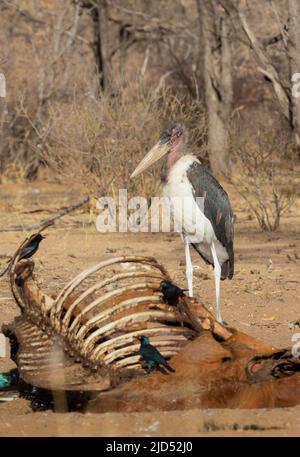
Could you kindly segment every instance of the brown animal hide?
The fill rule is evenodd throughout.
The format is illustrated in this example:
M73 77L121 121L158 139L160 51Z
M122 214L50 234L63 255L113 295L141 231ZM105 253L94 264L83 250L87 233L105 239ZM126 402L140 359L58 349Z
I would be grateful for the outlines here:
M100 395L88 405L88 411L95 412L120 411L126 412L202 408L265 408L291 406L300 403L300 369L298 360L293 359L288 351L278 351L271 346L240 332L233 331L232 337L225 342L217 341L211 332L207 331L183 348L177 355L173 357L171 363L176 372L171 374L156 372L142 378L132 380L113 391Z

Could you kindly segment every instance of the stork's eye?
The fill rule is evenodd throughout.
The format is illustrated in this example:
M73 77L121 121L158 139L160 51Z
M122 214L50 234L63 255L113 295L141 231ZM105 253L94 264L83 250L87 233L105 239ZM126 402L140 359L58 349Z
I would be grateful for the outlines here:
M183 133L179 130L173 129L172 132L172 142L176 139L180 137L182 134Z
M172 134L176 137L177 137L181 136L182 132L180 130L174 129L173 128Z

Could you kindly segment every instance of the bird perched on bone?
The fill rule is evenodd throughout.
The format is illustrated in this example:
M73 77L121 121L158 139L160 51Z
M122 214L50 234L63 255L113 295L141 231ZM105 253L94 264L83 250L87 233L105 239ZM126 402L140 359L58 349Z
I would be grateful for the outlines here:
M171 373L176 371L168 364L166 360L158 350L155 346L151 345L148 336L140 336L137 338L141 343L139 353L146 363L150 373L154 369L158 368L162 366Z
M37 233L37 234L32 235L29 239L25 241L24 245L10 258L8 262L8 266L0 273L0 277L4 276L6 274L5 273L9 272L14 261L17 257L18 255L18 260L27 259L28 259L34 255L37 251L39 247L40 242L45 238L41 233Z
M160 283L160 287L163 294L163 298L165 303L171 306L177 306L179 302L179 297L183 297L185 296L184 292L188 290L182 289L177 286L166 280L162 280Z

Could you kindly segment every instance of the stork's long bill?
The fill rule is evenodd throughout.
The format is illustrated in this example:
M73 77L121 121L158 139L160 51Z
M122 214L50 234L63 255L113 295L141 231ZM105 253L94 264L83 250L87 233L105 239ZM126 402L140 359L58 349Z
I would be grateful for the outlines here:
M159 140L155 145L146 155L138 165L134 171L131 175L131 179L137 176L148 168L153 164L156 162L169 152L171 148L171 145L167 142L165 142L161 140Z

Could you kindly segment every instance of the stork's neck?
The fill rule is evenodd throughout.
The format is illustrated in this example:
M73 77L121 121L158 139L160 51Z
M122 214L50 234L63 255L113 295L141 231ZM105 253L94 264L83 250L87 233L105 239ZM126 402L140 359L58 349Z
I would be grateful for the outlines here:
M169 154L168 153L167 166L168 174L172 168L177 161L184 155L184 144L181 140L178 144L174 144Z

